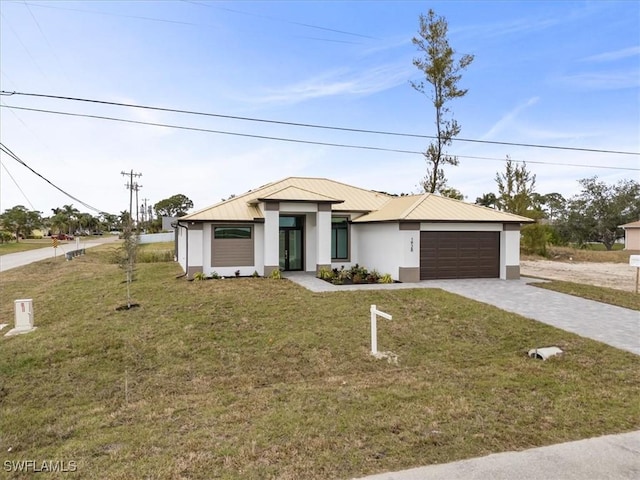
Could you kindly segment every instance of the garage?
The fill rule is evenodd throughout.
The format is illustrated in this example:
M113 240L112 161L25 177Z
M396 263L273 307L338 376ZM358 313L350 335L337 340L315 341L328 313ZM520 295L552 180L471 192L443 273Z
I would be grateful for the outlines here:
M421 231L420 236L420 280L439 279L487 278L500 278L500 232L494 231L465 232L457 231Z

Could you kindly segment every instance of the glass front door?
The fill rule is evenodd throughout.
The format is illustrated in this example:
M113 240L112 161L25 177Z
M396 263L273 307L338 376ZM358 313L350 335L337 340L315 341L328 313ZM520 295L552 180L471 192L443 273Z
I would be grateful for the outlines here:
M279 253L279 265L281 269L286 271L303 270L303 223L304 217L296 217L280 216Z

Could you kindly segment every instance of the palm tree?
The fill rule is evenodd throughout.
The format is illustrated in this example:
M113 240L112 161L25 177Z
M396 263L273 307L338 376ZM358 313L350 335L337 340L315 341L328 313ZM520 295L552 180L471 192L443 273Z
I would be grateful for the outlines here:
M97 218L88 213L81 213L78 217L78 225L80 230L84 233L88 232L92 232L98 229L99 222Z
M475 202L476 204L495 209L497 205L497 198L495 194L493 193L485 193L481 197L477 197Z
M72 205L63 205L61 214L62 213L66 220L68 228L68 234L73 235L72 228L77 221L81 212Z
M64 214L60 208L53 208L52 211L54 215L48 219L49 226L52 234L57 230L57 233L63 233L67 226L67 222L66 218Z

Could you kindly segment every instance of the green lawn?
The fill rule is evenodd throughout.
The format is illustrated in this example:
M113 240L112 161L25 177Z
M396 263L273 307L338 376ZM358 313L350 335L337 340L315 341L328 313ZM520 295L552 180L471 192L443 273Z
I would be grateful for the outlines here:
M6 254L21 252L36 249L50 247L52 248L52 239L26 239L19 242L0 243L0 256ZM62 245L68 242L60 242Z
M362 291L315 295L286 280L236 279L190 282L178 277L180 269L171 262L138 264L132 291L138 309L115 311L126 302L124 272L113 262L115 246L101 246L69 262L51 259L0 275L0 318L13 319L13 299L33 298L37 330L27 335L0 339L0 450L5 461L34 460L77 461L79 478L100 479L156 478L303 479L345 478L638 429L640 425L640 360L638 356L439 290ZM369 356L369 304L376 304L395 318L378 322L379 348L399 355L397 365ZM566 355L544 362L526 357L528 348L557 344Z
M640 310L640 294L614 289L564 281L552 281L548 282L532 283L533 286L544 288L576 296L635 310Z

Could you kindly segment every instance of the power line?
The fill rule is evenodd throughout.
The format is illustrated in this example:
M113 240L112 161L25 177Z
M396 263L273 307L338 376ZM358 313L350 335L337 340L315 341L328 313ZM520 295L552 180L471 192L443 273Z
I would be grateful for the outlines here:
M67 7L63 7L59 5L47 4L42 4L26 3L25 1L25 5L29 5L40 8L45 8L70 11L100 15L118 17L127 18L165 23L201 27L206 25L188 22L149 17L137 15L117 14L108 12L75 8Z
M109 213L102 210L98 209L86 203L74 196L70 194L61 188L56 185L39 173L37 172L21 159L7 147L0 142L0 151L6 154L21 164L33 173L55 188L68 197L74 200L82 205L88 209L92 210L98 213Z
M18 189L22 194L33 211L37 210L35 208L27 196L13 176L11 174L4 163L4 162L0 161L0 164L2 167L6 172L14 183Z
M132 15L94 10L66 7L50 4L36 4L24 2L25 6L29 6L78 12L91 14L125 18L163 23L196 27L211 27L212 25L204 23L198 23L161 18L138 15ZM268 16L235 10L223 7L215 6L197 2L184 2L205 7L216 8L234 13L268 19L273 21L291 24L319 30L370 39L377 39L376 37L310 24L286 20ZM316 40L331 41L326 39L318 39ZM354 42L343 42L346 43L356 43Z
M510 161L518 163L536 164L558 166L565 166L585 168L592 168L616 170L631 171L640 171L640 168L608 166L600 165L578 164L571 163L551 162L528 160L518 160L511 158ZM484 160L506 162L506 159L502 159L489 157L455 155L456 157L461 158Z
M237 10L217 5L209 4L193 1L183 0L184 2L205 7L217 9L239 14L267 19L273 21L285 23L304 27L314 29L347 35L370 39L378 39L372 36L335 29L311 24L287 20L265 15L258 14Z
M225 131L153 122L149 122L97 115L66 112L15 106L1 104L0 107L21 110L83 118L89 118L134 124L160 127L191 131L260 139L293 143L317 145L344 148L358 149L417 155L423 155L423 152L418 151L395 149L362 145L344 144L278 137ZM640 171L640 168L594 165L565 163L559 162L529 161L515 159L511 158L512 161L518 163L527 163L547 165L605 169L629 171ZM456 155L457 157L474 159L491 160L505 162L505 159L472 156Z
M96 115L75 113L14 106L3 104L0 107L5 108L12 108L21 110L62 115L75 117L90 118L135 124L161 127L226 135L245 137L260 139L325 146L372 150L411 154L422 154L422 152L369 146L354 145L305 140L242 133L217 130L195 127L191 127L153 122L148 122Z
M48 77L42 69L31 52L22 40L16 31L11 25L8 21L6 17L0 11L0 17L3 19L18 41L24 49L31 60L47 82L50 83L50 81Z
M431 135L427 135L385 131L333 126L256 118L187 110L152 106L73 97L21 92L10 92L2 90L0 95L9 96L15 95L73 101L106 105L141 109L184 114L228 119L300 127L360 133L426 139L434 139L438 137ZM639 156L640 152L633 152L599 149L572 147L552 145L534 144L461 138L453 138L452 140L458 142L464 142L533 148L538 148L613 154Z
M46 35L39 22L26 1L22 0L26 8L37 27L40 33L44 39L57 63L60 67L62 72L67 79L67 83L71 83L70 78L66 74L66 73L62 68L62 63L59 58L54 49L53 46Z

